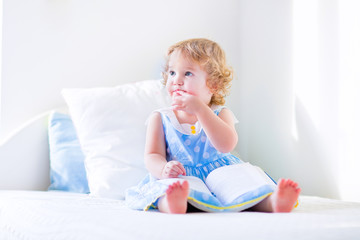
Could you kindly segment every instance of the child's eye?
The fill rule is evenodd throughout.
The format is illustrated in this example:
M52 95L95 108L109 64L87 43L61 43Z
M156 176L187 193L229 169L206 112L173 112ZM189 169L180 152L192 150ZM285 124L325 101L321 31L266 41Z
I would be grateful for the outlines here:
M172 76L176 75L175 74L175 72L173 71L169 71L169 75Z
M191 76L194 75L190 72L187 72L186 71L185 76Z

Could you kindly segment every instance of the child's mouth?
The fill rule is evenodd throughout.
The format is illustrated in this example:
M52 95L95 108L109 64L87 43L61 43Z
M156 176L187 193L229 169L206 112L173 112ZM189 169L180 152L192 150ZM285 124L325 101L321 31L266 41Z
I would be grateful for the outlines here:
M173 95L175 95L179 96L186 92L186 91L179 89L173 91Z

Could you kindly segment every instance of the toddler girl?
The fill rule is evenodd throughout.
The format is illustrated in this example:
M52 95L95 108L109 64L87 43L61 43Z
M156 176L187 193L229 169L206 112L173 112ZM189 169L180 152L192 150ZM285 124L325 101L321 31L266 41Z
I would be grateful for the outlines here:
M224 98L227 94L232 78L232 71L226 64L225 54L218 44L206 39L190 39L178 43L170 47L168 51L165 68L163 74L166 88L172 99L172 106L168 108L157 110L149 118L145 149L145 164L150 174L137 186L128 190L126 198L128 205L135 209L141 209L158 208L160 212L173 213L186 213L188 204L187 200L189 193L189 185L187 181L177 182L168 185L160 183L160 179L175 178L181 175L197 176L204 181L210 172L219 167L235 164L241 164L242 161L230 153L236 146L238 138L234 125L236 120L233 114L229 109L221 106L225 103ZM275 192L251 208L256 211L273 212L290 212L297 200L301 189L291 180L280 179Z

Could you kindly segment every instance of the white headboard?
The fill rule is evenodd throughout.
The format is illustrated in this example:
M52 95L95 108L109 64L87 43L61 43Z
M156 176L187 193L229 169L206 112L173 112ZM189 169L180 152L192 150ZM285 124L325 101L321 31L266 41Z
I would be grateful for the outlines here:
M50 184L49 169L49 153L47 127L48 116L50 112L46 112L35 117L22 126L0 144L0 189L13 190L46 190Z

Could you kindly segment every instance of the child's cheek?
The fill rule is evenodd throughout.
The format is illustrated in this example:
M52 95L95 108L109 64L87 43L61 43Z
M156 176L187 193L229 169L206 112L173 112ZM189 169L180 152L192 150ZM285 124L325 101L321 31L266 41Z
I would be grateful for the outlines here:
M169 95L171 96L171 91L169 85L167 83L166 88L166 90Z

